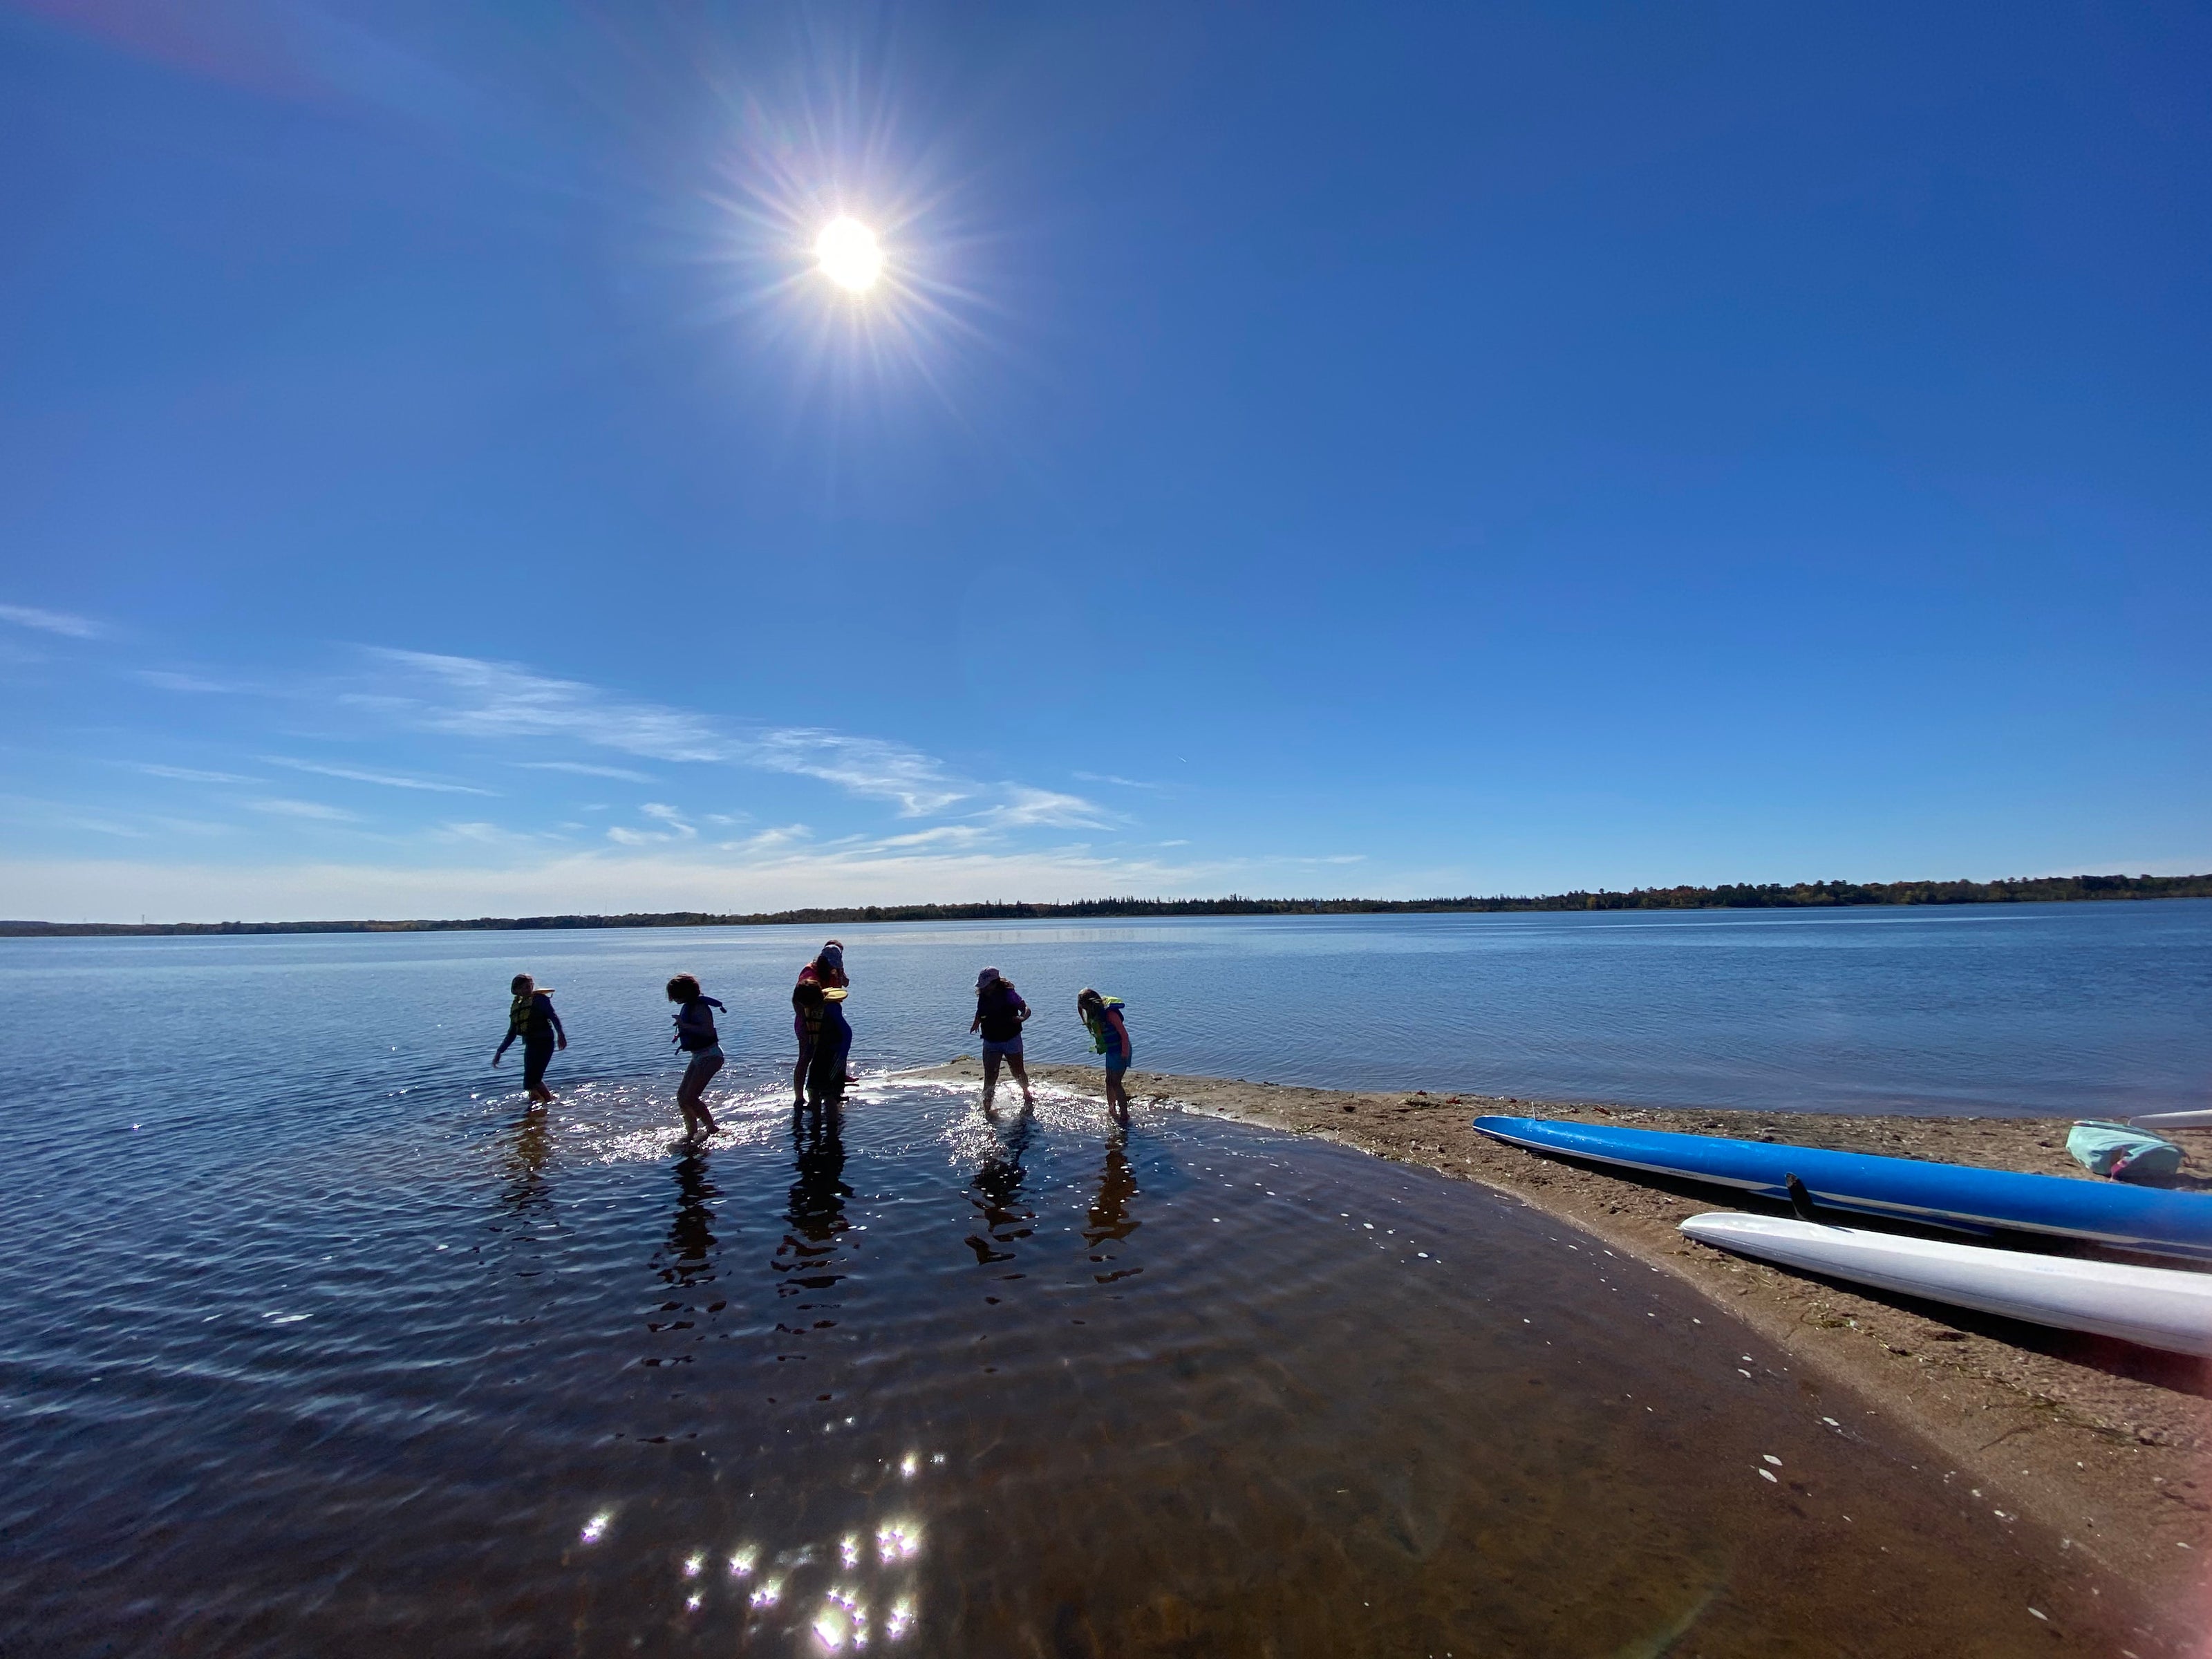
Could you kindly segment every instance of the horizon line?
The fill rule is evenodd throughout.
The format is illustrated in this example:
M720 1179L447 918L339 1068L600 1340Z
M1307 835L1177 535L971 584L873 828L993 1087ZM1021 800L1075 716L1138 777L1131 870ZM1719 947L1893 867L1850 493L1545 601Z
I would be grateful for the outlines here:
M1058 917L1462 913L1705 908L1797 908L2212 897L2212 874L2168 876L2083 873L2076 876L1858 883L1838 880L1575 890L1553 895L1439 897L1399 900L1372 898L1141 898L1133 896L1059 902L999 901L889 905L801 907L776 912L730 913L686 911L556 915L533 917L119 923L0 920L0 938L463 931L532 931L1042 919Z

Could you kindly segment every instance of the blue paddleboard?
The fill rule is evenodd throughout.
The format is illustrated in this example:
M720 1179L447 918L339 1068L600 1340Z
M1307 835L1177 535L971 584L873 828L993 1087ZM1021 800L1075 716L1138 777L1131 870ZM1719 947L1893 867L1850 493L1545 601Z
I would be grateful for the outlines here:
M1762 1142L1532 1118L1484 1116L1473 1121L1478 1131L1532 1150L1730 1187L1787 1203L1786 1176L1795 1174L1820 1206L1940 1226L2021 1230L2094 1242L2148 1253L2212 1260L2212 1194L2180 1192L1881 1156L1803 1148Z

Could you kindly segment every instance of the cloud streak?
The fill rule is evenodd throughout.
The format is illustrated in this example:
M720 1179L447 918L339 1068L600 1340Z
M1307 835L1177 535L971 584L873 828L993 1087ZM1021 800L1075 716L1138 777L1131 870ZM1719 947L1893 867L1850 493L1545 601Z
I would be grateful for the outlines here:
M1104 828L1120 820L1093 803L1078 796L1016 784L1007 784L1008 799L976 815L979 821L1000 829L1044 827L1064 828Z
M519 769L555 772L644 783L653 783L659 781L654 775L634 769L569 761L510 762Z
M274 816L321 822L357 822L355 814L322 803L282 798L263 798L246 803L252 810Z
M0 605L0 622L71 638L91 639L104 637L110 631L104 623L78 615L27 606Z
M709 720L689 711L611 696L587 684L536 675L511 665L477 659L373 647L368 653L398 685L347 695L347 702L427 730L494 740L528 738L566 738L667 762L712 763L732 759L731 744Z
M378 772L278 757L262 756L262 763L315 775L396 788L428 792L490 796L497 793L488 789L397 774Z
M738 766L819 780L860 798L886 801L905 817L935 816L988 793L984 786L958 777L937 758L902 742L810 726L775 726L720 721L695 711L611 694L587 683L540 675L516 665L474 658L371 647L374 684L342 695L352 707L418 729L487 740L565 739L659 762ZM986 808L1007 826L1107 823L1103 811L1075 798L1012 785L1012 796ZM514 764L650 782L644 773L574 761L530 761Z
M808 776L835 784L857 795L893 802L903 816L924 816L940 811L969 797L970 789L953 781L937 760L903 744L879 739L847 736L817 728L786 728L761 732L739 749L744 763L765 769Z
M245 775L224 772L155 763L137 763L134 769L149 775L174 781L206 783L228 784L252 782L257 781Z
M750 855L714 858L700 843L656 853L579 852L471 866L178 863L118 859L0 860L0 913L136 921L142 911L158 919L197 921L418 917L703 909L719 912L773 910L804 905L982 901L1015 894L1052 901L1132 892L1172 896L1213 890L1254 878L1243 866L1167 864L1064 849L1025 853L852 850L827 854L764 835ZM497 858L485 826L452 826L454 841L478 842L486 858Z

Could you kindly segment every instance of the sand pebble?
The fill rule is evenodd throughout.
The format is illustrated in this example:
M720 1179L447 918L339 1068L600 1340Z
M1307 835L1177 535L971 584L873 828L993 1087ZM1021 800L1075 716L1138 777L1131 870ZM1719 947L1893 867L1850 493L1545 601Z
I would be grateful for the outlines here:
M1763 1478L1773 1483L1778 1484L1778 1478L1770 1470L1763 1467L1757 1469L1757 1473Z

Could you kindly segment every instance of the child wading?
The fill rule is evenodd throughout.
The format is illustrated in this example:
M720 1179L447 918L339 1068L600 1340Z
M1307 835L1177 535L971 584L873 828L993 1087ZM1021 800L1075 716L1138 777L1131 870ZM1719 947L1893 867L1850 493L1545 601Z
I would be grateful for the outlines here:
M847 1063L854 1036L842 1007L848 994L845 988L815 986L810 988L812 997L819 999L818 1028L805 1073L805 1098L817 1105L841 1101L850 1078Z
M679 975L668 981L665 989L668 1000L681 1005L674 1017L674 1042L690 1057L678 1091L678 1103L683 1113L687 1135L714 1134L719 1127L703 1097L704 1090L725 1062L712 1010L727 1011L719 1000L703 995L698 981L690 975Z
M1123 1004L1119 998L1107 997L1087 987L1078 994L1078 1010L1092 1040L1094 1050L1103 1055L1108 1103L1119 1120L1127 1123L1129 1103L1123 1078L1132 1059L1132 1044L1122 1015Z
M520 974L512 980L509 1030L495 1051L492 1063L495 1067L509 1046L520 1038L524 1045L524 1084L534 1107L551 1103L556 1098L544 1082L547 1064L556 1047L566 1049L565 1031L551 1002L552 990L538 990L531 975Z
M976 1012L969 1030L981 1033L984 1075L981 1109L991 1115L998 1073L1002 1060L1022 1088L1024 1109L1033 1108L1033 1098L1024 1066L1022 1030L1031 1012L1011 981L1005 979L995 967L982 968L976 981Z
M821 1096L820 1085L809 1089L815 1054L829 1003L843 1000L827 998L828 991L843 992L850 984L844 968L842 942L833 939L827 941L818 956L801 969L793 990L794 1032L799 1049L793 1076L795 1106L804 1105L810 1092ZM846 1049L849 1049L851 1033L840 1009L832 1025L833 1033L841 1032ZM835 1092L840 1092L847 1079L841 1052Z

